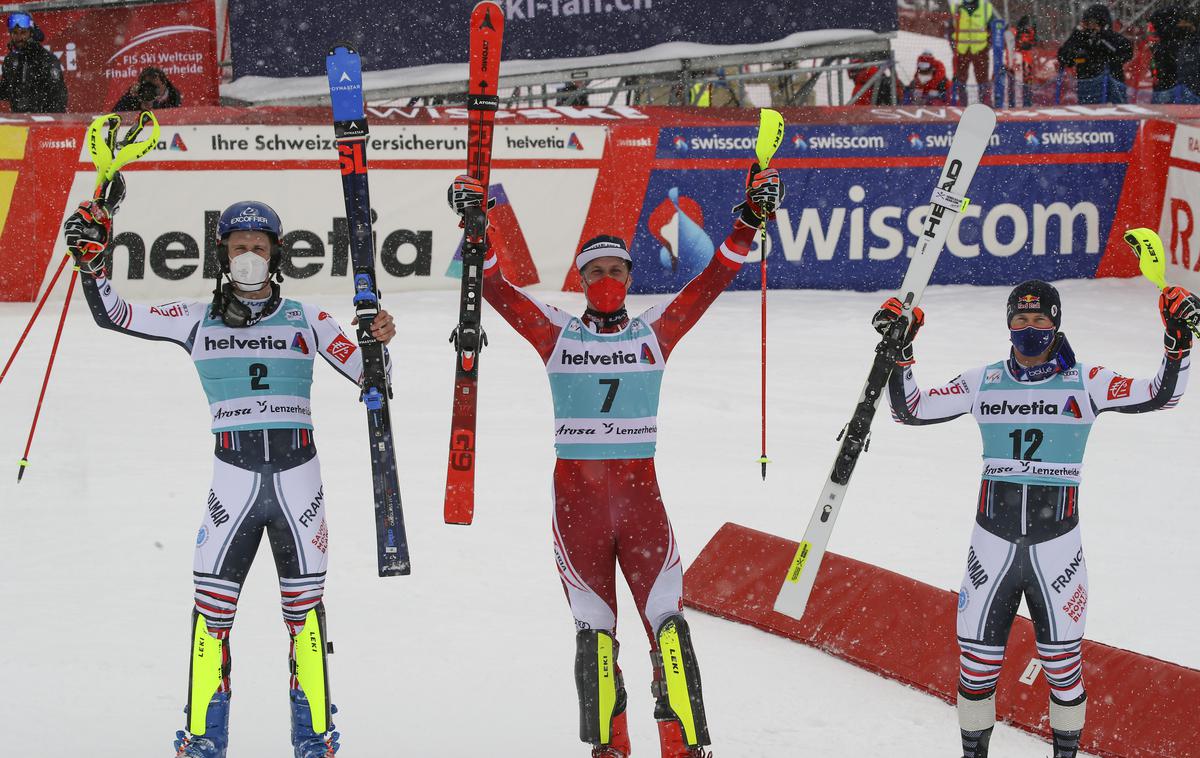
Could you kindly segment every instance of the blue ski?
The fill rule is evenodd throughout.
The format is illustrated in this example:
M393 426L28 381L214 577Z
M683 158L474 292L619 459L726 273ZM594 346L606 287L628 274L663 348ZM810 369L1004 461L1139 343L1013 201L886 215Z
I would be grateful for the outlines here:
M379 295L375 275L375 255L371 223L366 150L368 127L364 112L360 55L352 48L344 44L336 46L327 56L326 64L346 213L351 235L350 244L353 272L355 311L358 319L357 340L363 359L362 397L367 413L377 536L378 576L406 575L410 573L410 562L401 504L389 407L391 391L386 368L384 348L371 334L370 327L379 310Z

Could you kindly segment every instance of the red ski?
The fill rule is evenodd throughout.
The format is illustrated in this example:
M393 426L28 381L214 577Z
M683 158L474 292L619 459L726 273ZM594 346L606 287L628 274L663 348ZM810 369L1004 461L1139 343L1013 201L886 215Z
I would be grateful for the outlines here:
M450 337L457 353L444 515L445 523L470 525L474 511L475 441L479 352L486 344L486 336L481 326L483 262L487 248L486 234L487 190L489 179L495 111L498 107L498 75L505 14L496 2L486 0L476 5L471 13L468 100L469 119L468 132L467 173L481 181L485 194L481 209L469 209L464 215L465 233L462 258L462 283L458 324Z

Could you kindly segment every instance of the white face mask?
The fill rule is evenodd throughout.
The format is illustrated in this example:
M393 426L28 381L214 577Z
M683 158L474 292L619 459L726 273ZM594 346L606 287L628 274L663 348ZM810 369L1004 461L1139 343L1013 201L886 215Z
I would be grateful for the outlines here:
M253 252L245 252L235 257L230 260L230 276L236 288L244 292L253 292L262 288L269 278L269 262Z

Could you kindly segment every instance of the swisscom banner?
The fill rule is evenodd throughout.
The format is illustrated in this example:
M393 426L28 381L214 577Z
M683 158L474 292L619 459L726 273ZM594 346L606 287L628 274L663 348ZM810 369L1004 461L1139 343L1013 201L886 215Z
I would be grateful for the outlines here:
M773 165L780 169L788 193L774 223L768 225L768 279L771 287L879 289L899 285L926 217L930 194L952 137L952 124L815 126L789 128ZM1094 277L1107 244L1126 176L1128 156L1138 132L1137 121L1001 122L969 192L971 203L953 227L931 281L937 283L1007 284L1030 278L1052 279ZM695 171L707 163L752 153L756 132L749 127L661 129L657 146L658 158L686 157L693 168L653 170L632 245L638 274L634 286L645 292L674 292L702 269L729 230L731 207L740 201L744 169ZM761 286L757 262L745 267L732 286L751 289Z
M506 60L571 58L642 50L666 42L691 42L728 45L775 41L795 32L826 29L833 17L840 28L894 31L898 28L897 5L886 0L856 0L853 13L846 13L842 0L804 0L800 2L765 3L758 0L724 0L715 6L712 0L498 0L506 18L503 55ZM466 63L468 44L468 19L476 0L440 0L434 3L385 0L343 0L334 6L323 0L242 0L230 3L231 34L234 76L294 77L324 74L324 52L337 42L349 41L361 52L367 69L382 70L445 63Z

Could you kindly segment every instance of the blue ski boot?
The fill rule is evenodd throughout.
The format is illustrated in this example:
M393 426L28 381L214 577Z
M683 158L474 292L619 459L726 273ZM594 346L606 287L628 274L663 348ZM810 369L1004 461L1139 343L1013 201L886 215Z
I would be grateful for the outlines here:
M290 700L292 720L292 728L291 737L294 750L294 758L333 758L339 748L340 733L335 731L335 725L330 721L328 731L322 734L316 734L313 729L309 702L302 689L290 690ZM337 707L331 705L330 712L337 713Z
M207 709L204 735L193 735L185 730L177 731L175 740L176 758L225 758L228 742L229 692L217 692L212 698Z

